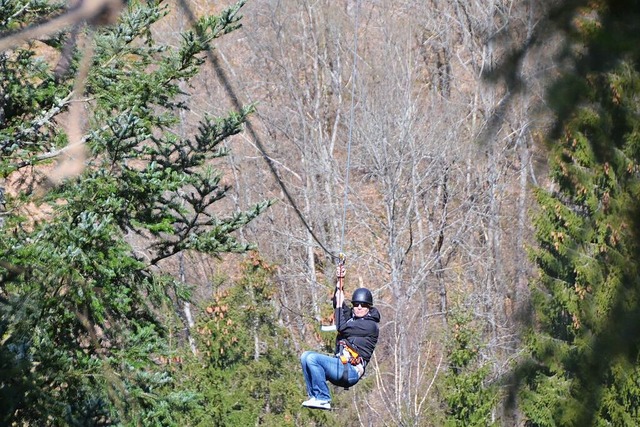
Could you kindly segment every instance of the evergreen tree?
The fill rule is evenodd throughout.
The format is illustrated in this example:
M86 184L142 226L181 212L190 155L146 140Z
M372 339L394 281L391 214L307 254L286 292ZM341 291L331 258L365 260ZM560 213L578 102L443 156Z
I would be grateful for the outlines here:
M535 190L539 208L535 218L537 245L531 254L539 269L539 276L532 284L534 322L526 340L532 360L520 368L524 384L520 391L521 407L531 426L640 425L640 380L639 374L640 292L638 226L640 192L640 118L637 99L640 87L639 57L636 43L638 6L626 3L628 10L614 2L591 2L588 8L582 9L572 27L573 70L554 87L551 98L558 111L560 131L550 145L551 176L555 187L553 191Z
M193 418L198 426L241 427L251 425L279 427L301 425L313 425L317 422L324 426L330 420L336 421L329 413L300 409L300 403L306 396L301 374L299 356L292 347L292 338L287 330L279 324L273 299L275 295L274 268L261 259L256 252L243 263L241 278L228 286L228 279L222 280L212 301L206 306L197 322L199 356L183 367L188 373L185 380L194 385L201 399Z
M179 425L180 413L191 410L197 396L153 360L171 357L166 332L175 320L168 295L189 298L188 290L161 270L159 262L186 250L215 255L225 252L243 252L252 247L236 240L232 233L252 220L271 204L263 201L246 211L224 215L216 204L230 190L211 163L228 153L221 143L240 131L252 106L220 118L205 116L192 137L182 137L171 131L188 96L180 86L196 75L204 64L203 53L215 39L239 27L241 1L218 16L204 16L182 34L179 48L163 45L154 40L150 28L168 13L161 1L130 1L116 25L58 32L0 54L0 177L12 185L3 192L0 237L0 337L0 425ZM74 50L74 38L93 45L91 64L79 102L83 102L87 129L81 138L89 153L81 173L58 184L46 178L56 159L63 156L72 138L65 129L76 72L87 49ZM1 2L0 27L13 31L51 18L65 12L57 2L21 1ZM69 65L47 63L41 52L54 49L62 60L69 60ZM143 251L131 245L131 236L150 244ZM37 206L39 218L26 214Z
M447 406L445 426L491 426L496 424L492 420L492 413L498 401L498 396L495 386L490 385L487 378L490 373L490 365L482 363L481 354L480 331L474 323L471 314L458 308L453 310L450 315L452 334L448 342L447 355L449 363L449 368L445 375L442 394L443 399Z

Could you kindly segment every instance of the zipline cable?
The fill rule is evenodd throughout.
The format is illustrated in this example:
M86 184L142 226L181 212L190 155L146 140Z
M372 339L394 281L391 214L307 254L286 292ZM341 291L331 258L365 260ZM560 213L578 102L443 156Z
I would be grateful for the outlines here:
M327 248L318 238L311 227L306 220L280 177L274 164L271 158L267 153L265 148L249 120L246 120L246 127L248 132L255 142L255 144L287 199L293 208L296 214L312 237L323 250L327 254L333 259L339 259L339 255L335 254ZM225 72L219 62L217 55L214 54L213 49L209 47L207 50L207 55L212 64L217 75L234 107L238 112L242 110L242 106ZM185 0L180 0L180 4L187 15L190 22L194 24L198 21Z
M355 82L356 78L358 32L358 22L360 6L360 1L356 0L355 23L353 57L351 101L347 156L344 197L343 202L342 225L340 243L340 253L336 254L331 251L322 243L306 220L278 173L276 168L250 121L246 120L246 128L252 138L275 179L300 220L316 243L320 246L322 250L338 263L345 261L343 254L349 182L349 176L351 156L351 149L354 119ZM228 78L212 48L208 48L206 51L217 75L234 107L238 111L242 111L242 106ZM185 0L180 0L180 4L192 25L198 21Z

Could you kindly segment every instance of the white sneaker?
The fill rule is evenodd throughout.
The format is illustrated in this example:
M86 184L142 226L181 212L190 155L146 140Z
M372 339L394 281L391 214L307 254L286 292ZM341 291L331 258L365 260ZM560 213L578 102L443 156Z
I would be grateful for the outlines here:
M330 401L328 401L320 400L314 397L313 397L308 400L303 402L302 405L304 407L321 409L330 410L331 408Z

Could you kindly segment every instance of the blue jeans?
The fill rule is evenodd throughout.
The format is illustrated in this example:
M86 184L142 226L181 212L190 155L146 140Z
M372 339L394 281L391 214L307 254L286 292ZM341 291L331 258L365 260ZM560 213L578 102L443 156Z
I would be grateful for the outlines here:
M351 386L357 383L359 379L357 370L351 364L343 365L338 357L332 356L310 351L305 351L300 358L308 396L313 397L325 401L331 401L330 391L326 382L327 380L334 384L341 386ZM345 366L348 368L348 379L347 384L342 383L342 377Z

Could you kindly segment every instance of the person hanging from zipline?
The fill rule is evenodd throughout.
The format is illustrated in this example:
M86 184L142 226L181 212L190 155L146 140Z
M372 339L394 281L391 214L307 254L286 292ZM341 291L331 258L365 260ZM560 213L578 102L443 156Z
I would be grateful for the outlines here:
M363 375L373 353L378 340L379 332L380 313L373 305L373 297L371 291L366 288L358 288L353 292L351 300L352 308L346 304L342 284L345 273L344 262L339 262L337 269L337 282L333 300L334 310L334 318L337 331L335 356L309 351L305 351L301 356L301 364L309 399L301 403L304 407L320 409L331 409L331 397L327 381L335 385L347 388L356 384Z

